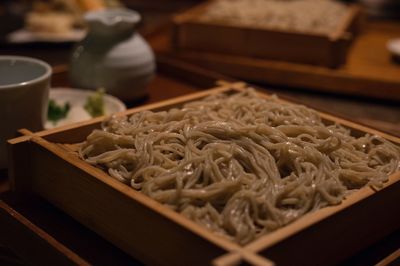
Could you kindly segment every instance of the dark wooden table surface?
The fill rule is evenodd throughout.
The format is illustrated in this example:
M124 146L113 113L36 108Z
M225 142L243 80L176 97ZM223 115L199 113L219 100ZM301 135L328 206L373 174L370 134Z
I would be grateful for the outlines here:
M98 265L130 265L139 263L92 232L76 222L71 218L40 198L32 198L28 201L22 202L16 201L9 189L9 183L6 170L0 170L0 217L18 217L18 222L7 220L8 224L0 224L0 264L18 265L27 263L20 255L16 256L10 247L20 246L21 242L32 241L43 236L57 244L60 249L50 256L57 256L58 252L72 255L82 259L82 263L88 263ZM128 107L157 101L186 94L211 87L215 80L229 78L222 75L177 61L168 55L170 50L168 21L170 14L188 6L187 1L174 1L175 5L166 10L155 8L150 9L142 1L138 1L146 19L140 31L147 39L158 54L158 74L148 87L148 97L140 101L127 103ZM323 94L297 89L269 87L265 90L321 110L385 131L394 135L400 135L400 103L395 102L330 94ZM42 43L18 45L0 43L0 54L14 54L37 57L49 62L54 68L54 73L52 83L52 87L68 86L67 71L68 60L73 44L69 43L55 45ZM374 265L400 248L400 231L398 231L357 254L342 263L344 265ZM34 254L26 250L21 254L33 259L34 264L39 264L42 254ZM37 247L37 250L44 252L47 246ZM18 235L10 235L17 231Z

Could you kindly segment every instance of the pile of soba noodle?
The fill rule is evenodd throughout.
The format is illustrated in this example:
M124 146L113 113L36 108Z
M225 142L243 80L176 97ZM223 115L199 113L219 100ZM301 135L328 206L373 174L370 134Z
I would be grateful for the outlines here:
M348 14L349 10L348 6L342 2L329 0L217 0L211 2L203 13L199 15L199 20L207 22L220 22L238 26L267 28L271 29L322 34L329 34L336 31L341 23Z
M349 192L367 185L381 186L388 179L388 175L399 169L400 148L377 136L366 135L361 137L350 136L350 130L338 125L325 125L316 112L303 106L283 103L274 98L263 99L252 89L232 95L218 94L199 101L188 103L182 108L159 112L143 111L128 117L113 118L105 122L102 130L93 131L81 147L80 154L86 161L107 171L111 176L173 209L216 233L223 235L241 244L245 244L264 234L283 226L307 213L326 206L339 204Z

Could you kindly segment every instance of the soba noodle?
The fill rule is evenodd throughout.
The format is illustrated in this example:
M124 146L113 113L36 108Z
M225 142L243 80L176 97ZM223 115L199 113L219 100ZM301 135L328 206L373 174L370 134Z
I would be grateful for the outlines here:
M215 23L220 23L244 27L269 29L320 34L326 35L336 31L340 25L341 22L345 20L349 13L349 9L347 5L339 1L323 0L227 0L217 0L209 3L204 11L198 16L200 21Z
M81 147L80 156L88 162L107 171L111 176L173 209L216 233L223 235L241 244L245 244L264 234L283 226L309 212L331 205L339 204L347 194L366 185L381 186L388 179L388 175L399 169L400 148L378 136L365 135L360 137L352 136L350 130L336 124L325 125L317 112L300 105L288 104L273 99L264 99L258 96L254 90L250 90L232 95L220 94L186 104L183 108L157 112L145 111L134 114L130 117L114 117L104 123L103 130L94 130Z

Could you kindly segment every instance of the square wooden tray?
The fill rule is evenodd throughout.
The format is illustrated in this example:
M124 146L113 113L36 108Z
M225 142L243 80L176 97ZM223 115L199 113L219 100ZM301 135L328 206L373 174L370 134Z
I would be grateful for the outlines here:
M199 15L203 13L213 1L208 1L178 15L173 18L174 26L174 32L173 43L176 49L180 51L193 51L214 52L227 54L286 61L330 67L337 67L345 63L348 49L355 35L358 30L361 19L361 8L357 5L349 5L347 14L339 24L338 28L333 32L327 35L319 34L297 32L285 30L279 30L257 27L249 27L226 24L228 23L203 21L199 19Z
M400 101L400 65L393 60L390 52L386 49L386 45L389 40L398 37L400 32L400 24L396 21L369 20L365 22L365 26L361 32L354 41L349 50L346 64L336 69L320 66L253 57L184 49L169 49L167 52L180 59L223 74L243 80L265 84L269 86L279 86L296 90L309 90L333 94L349 95L351 96L393 101Z
M38 194L77 220L129 254L147 264L155 265L204 265L212 263L216 265L235 265L241 262L257 265L288 264L311 261L316 264L332 264L341 260L369 245L381 237L399 229L400 219L399 191L400 187L400 172L394 173L379 191L366 187L352 194L339 205L325 208L306 215L294 222L274 232L264 236L244 246L240 246L214 234L170 209L110 177L103 171L90 165L78 158L75 144L83 141L94 128L99 128L103 117L92 120L56 129L33 133L23 130L25 136L10 140L9 145L11 157L10 172L15 192L24 195L31 193ZM122 113L127 115L144 110L165 110L216 93L242 91L247 85L243 83L225 83L216 88L132 109ZM336 122L351 129L353 134L358 135L366 132L379 135L400 145L400 139L392 136L324 113L319 113L326 122ZM261 93L260 97L271 97Z

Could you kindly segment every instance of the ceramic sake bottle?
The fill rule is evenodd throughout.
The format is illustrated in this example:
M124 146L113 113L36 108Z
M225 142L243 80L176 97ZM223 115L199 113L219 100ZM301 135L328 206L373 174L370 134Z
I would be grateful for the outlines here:
M85 16L89 29L87 36L75 46L70 63L70 81L73 86L79 88L92 89L105 88L106 92L115 96L125 101L131 101L142 97L146 95L146 86L152 78L155 72L155 64L154 55L151 49L144 39L136 32L136 26L140 22L141 18L140 14L132 10L124 9L106 9L104 10L89 12Z

